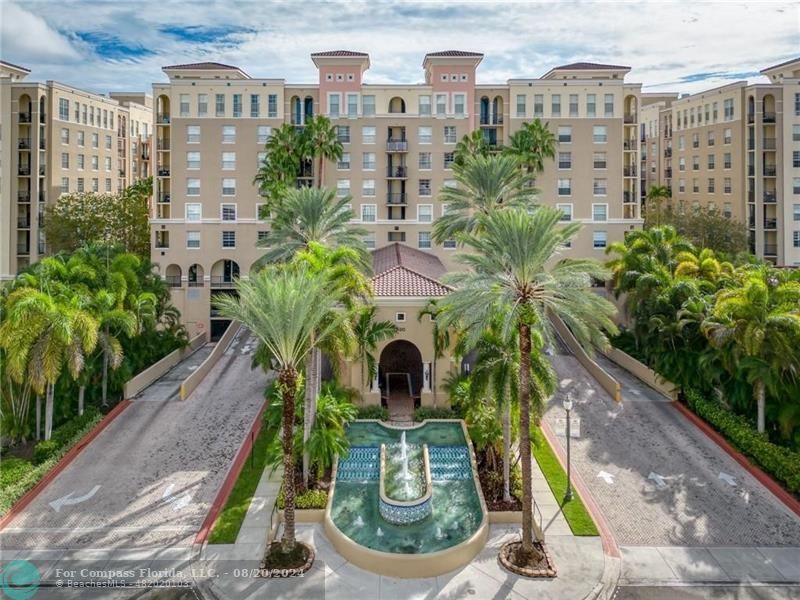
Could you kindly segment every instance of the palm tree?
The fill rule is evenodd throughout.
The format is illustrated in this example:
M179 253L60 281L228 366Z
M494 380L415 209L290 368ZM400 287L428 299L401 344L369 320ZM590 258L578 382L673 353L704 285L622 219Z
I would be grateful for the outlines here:
M431 299L428 303L418 314L417 320L420 321L423 317L428 316L432 324L432 336L434 355L434 360L432 363L432 369L431 378L434 383L432 384L434 406L437 406L437 387L435 382L437 381L437 364L438 360L444 357L444 353L451 346L450 333L448 327L442 327L437 318L441 310L435 299Z
M107 407L108 369L116 370L122 363L124 355L119 336L124 335L131 338L137 331L137 316L123 305L124 294L120 291L115 292L105 289L101 289L95 294L91 309L100 325L99 344L103 356L102 371L102 407Z
M655 220L655 226L657 227L661 226L662 210L663 201L671 199L671 193L669 188L664 185L654 185L649 188L646 197L647 205L646 205L648 217L654 210Z
M239 279L235 285L239 296L222 295L215 300L216 306L225 317L238 321L251 330L270 356L277 374L277 381L282 394L283 406L284 523L282 546L284 552L291 552L295 546L295 470L293 446L295 411L295 399L301 368L314 343L319 344L335 331L339 323L332 317L340 292L332 286L329 279L319 274L313 274L302 268L272 267L259 271L249 279Z
M258 186L259 194L267 200L270 208L279 206L286 191L294 187L304 154L303 141L296 127L287 123L274 130L265 144L266 157L264 162L260 166L253 183Z
M704 248L697 253L685 251L678 253L676 257L677 264L674 271L675 277L689 277L704 280L708 282L715 283L723 277L731 278L734 274L734 267L732 263L720 260L714 251L708 248Z
M324 180L324 165L326 161L341 160L343 153L343 146L338 137L337 129L328 118L322 115L316 115L306 122L304 133L306 139L307 149L313 159L317 161L316 178L316 186L321 187Z
M363 390L369 381L373 380L377 372L377 361L374 354L379 343L396 335L400 329L395 323L389 320L376 321L375 317L378 309L375 305L368 305L357 312L352 328L357 344L357 355L361 369L361 387L363 400Z
M549 266L579 229L580 225L573 223L560 227L561 212L551 208L542 208L531 214L519 209L492 212L481 221L483 235L467 237L465 242L471 252L459 255L457 259L471 270L449 275L444 279L456 289L439 302L445 309L440 317L446 325L457 325L466 337L468 346L476 345L481 336L497 322L505 337L515 328L518 337L519 353L520 448L523 485L522 511L523 519L522 546L516 561L526 565L538 553L533 544L532 494L530 432L531 393L541 402L553 385L552 372L545 367L546 361L538 344L552 339L549 315L560 316L584 345L608 346L604 331L617 332L611 316L616 312L612 304L592 291L591 279L605 280L609 272L595 261L588 259L563 259Z
M489 156L489 146L482 130L478 129L468 134L465 134L455 147L454 156L454 164L461 167L470 156Z
M549 130L548 125L537 118L530 122L523 123L522 127L510 136L509 145L504 148L504 153L517 159L527 173L533 177L544 171L546 159L554 159L556 150L556 139L553 133Z
M454 176L458 187L444 187L439 195L439 199L444 205L444 214L434 223L433 238L438 244L462 235L478 232L483 217L500 209L520 207L530 209L534 207L535 191L531 186L531 178L519 171L519 164L514 157L502 155L479 156L467 156L462 166L454 166Z
M717 348L730 350L727 367L731 374L742 374L752 387L757 406L757 425L759 433L765 431L766 388L770 388L774 395L779 395L777 389L783 377L795 380L800 369L800 310L800 284L789 282L770 281L769 272L758 272L749 275L741 286L722 290L717 294L712 312L703 325L703 331L713 345Z
M286 194L283 205L273 221L269 234L264 241L259 242L259 247L266 249L266 253L259 262L266 263L288 261L299 251L307 248L312 241L331 248L342 246L350 246L359 253L359 261L366 271L369 266L369 258L364 241L367 230L349 225L353 214L350 208L352 200L350 196L338 198L334 190L322 188L302 188L289 190Z

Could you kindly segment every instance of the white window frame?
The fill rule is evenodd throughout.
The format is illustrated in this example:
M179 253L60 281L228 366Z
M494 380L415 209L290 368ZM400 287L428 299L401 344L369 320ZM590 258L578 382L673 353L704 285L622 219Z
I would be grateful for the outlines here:
M238 207L237 203L229 203L221 203L220 206L219 218L221 223L234 223L238 221ZM233 219L226 219L224 216L225 209L233 206Z
M429 250L433 248L433 242L432 235L431 231L418 231L417 248L423 250ZM425 233L428 236L427 245L423 245L422 237Z
M592 222L608 222L608 215L609 203L592 203ZM604 207L603 208L605 215L605 219L596 219L596 209L600 207Z
M201 248L201 232L198 230L186 230L186 243L185 247L189 250L197 250ZM190 245L190 238L190 234L196 234L197 238L196 241L198 245Z
M422 203L417 205L417 223L433 223L433 204ZM429 212L427 220L423 220L421 214L421 209L426 208L430 211Z
M592 232L592 241L593 249L598 250L604 251L608 244L608 235L607 231L603 230L597 230ZM602 245L598 245L599 240L598 238L598 234L603 234Z
M563 218L559 220L562 222L570 222L573 220L574 208L574 203L556 203L556 208L562 211L563 215L569 218Z
M222 178L221 183L222 183L221 190L221 195L224 197L232 197L236 196L237 187L236 184L236 178ZM225 193L226 187L230 188L232 186L226 186L225 183L227 181L233 181L233 187L232 185L233 193Z
M377 204L371 203L362 203L360 209L360 221L363 223L377 223ZM365 219L365 209L372 209L373 215L373 219Z

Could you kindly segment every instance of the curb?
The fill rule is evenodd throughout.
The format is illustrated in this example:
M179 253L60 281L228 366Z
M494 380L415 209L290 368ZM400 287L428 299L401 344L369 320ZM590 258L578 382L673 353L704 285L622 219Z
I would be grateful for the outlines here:
M85 434L34 486L24 494L0 520L0 530L4 529L62 472L75 460L82 451L86 447L130 405L131 401L126 399L120 402L90 431Z
M194 545L204 545L211 531L212 526L222 510L230 494L259 433L263 422L263 414L266 408L265 401L245 437L211 506L194 540Z
M608 557L621 558L621 553L609 525L591 495L585 483L578 473L573 470L571 473L572 483L599 530L604 553ZM562 467L566 472L566 457L565 452L548 423L543 418L540 424L542 432L556 455Z
M800 502L769 475L751 462L747 457L732 446L720 433L715 430L704 420L680 402L674 401L670 404L689 421L695 425L706 436L715 443L767 489L774 496L788 508L798 516L800 516Z

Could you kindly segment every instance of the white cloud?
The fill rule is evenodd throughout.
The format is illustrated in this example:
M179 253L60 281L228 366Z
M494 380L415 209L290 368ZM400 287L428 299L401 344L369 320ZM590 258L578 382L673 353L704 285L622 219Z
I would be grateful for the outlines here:
M60 63L74 60L79 58L79 54L65 37L55 30L40 16L27 11L16 4L6 0L0 7L0 47L2 56L14 57L18 61L28 64L45 63Z

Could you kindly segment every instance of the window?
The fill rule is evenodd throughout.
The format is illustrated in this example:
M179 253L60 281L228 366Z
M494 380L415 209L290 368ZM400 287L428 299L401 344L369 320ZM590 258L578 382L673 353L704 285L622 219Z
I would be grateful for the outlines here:
M372 152L364 152L362 155L362 165L364 170L376 170L376 153Z
M69 193L69 178L67 177L62 177L61 180L61 193Z
M256 94L250 94L250 118L256 118L260 117L260 96Z
M208 112L208 94L198 94L198 116L207 116Z
M608 204L592 204L592 217L593 221L606 221L608 214Z
M154 244L156 248L169 248L169 231L156 231Z
M601 178L593 179L593 196L607 196L607 179Z
M278 114L278 110L277 106L278 102L278 98L276 94L268 94L268 118L277 118Z
M223 130L222 143L235 143L236 139L236 127L231 125L223 126Z
M337 133L337 137L340 143L350 143L350 126L336 126Z
M707 157L707 169L710 170L714 170L715 168L715 155L710 153Z
M541 94L534 94L534 117L542 117L544 113L543 104L544 106L544 96Z
M464 116L465 112L465 94L454 94L453 98L454 106L454 112L455 116Z
M200 126L195 125L187 126L187 143L192 144L196 143L200 143L201 134L200 131Z
M797 230L793 232L793 247L798 248L800 248L800 230Z
M560 94L553 94L551 97L551 117L561 117L561 98Z
M341 158L337 162L337 170L349 170L351 167L351 156L349 152L347 153L342 153Z
M64 98L59 98L59 119L63 121L69 121L69 100Z
M431 152L419 152L418 167L421 170L430 170L432 167L432 156Z
M723 215L727 218L731 218L732 216L732 204L729 202L725 202L723 205Z
M431 223L433 219L433 206L430 204L419 204L417 207L417 218L418 222L423 223Z
M109 135L105 135L105 147L107 150L111 150L112 146L112 137Z
M679 160L679 171L685 171L686 168L685 159L684 157L680 157Z
M432 247L431 236L431 231L419 231L418 234L418 248L423 249L429 249Z
M707 134L707 145L711 147L715 145L715 133L713 130L709 130Z
M732 132L731 128L725 128L723 134L723 140L724 144L731 144L732 140Z
M236 170L236 152L222 152L222 170Z
M84 146L85 144L85 131L81 130L77 132L77 142L78 146Z
M516 97L516 117L526 117L526 95L522 94L518 94Z
M179 113L181 117L188 117L190 113L190 98L189 94L179 94Z
M69 142L69 136L70 132L68 128L62 128L61 131L61 143L64 144L68 144Z
M99 168L99 157L96 155L92 155L91 160L92 170L97 171Z
M236 231L222 231L222 248L236 248Z
M729 194L732 192L732 180L730 177L726 177L723 181L723 189L724 193Z
M447 99L447 94L436 94L435 98L436 100L436 115L446 115Z
M559 126L557 131L558 133L558 143L572 143L572 126Z
M443 165L444 169L450 170L453 166L454 162L454 152L446 152L444 154Z
M592 117L590 118L596 117L596 94L587 94L587 117Z
M613 94L604 94L604 117L613 117L614 113L614 98Z
M87 105L83 104L85 105L82 105L82 120L83 124L87 124L88 120L87 118L88 110Z
M715 179L713 178L709 178L707 182L707 187L708 193L715 193Z
M681 193L685 192L685 179L681 178L680 180L679 178L679 187L678 185L679 191Z
M607 163L606 152L593 152L593 169L607 169Z
M215 94L215 115L218 117L225 117L225 98L224 94Z
M374 179L366 179L362 181L362 196L367 197L374 197L376 194L376 183Z
M571 179L567 178L558 179L557 184L558 196L571 196Z
M430 197L432 194L431 179L419 179L418 194L419 196Z
M187 152L186 156L187 158L187 169L195 170L200 169L201 161L201 152Z
M449 144L455 144L457 141L456 126L444 126L444 143Z
M232 196L236 195L236 178L222 178L222 196Z
M694 171L698 171L700 166L700 162L699 157L698 155L693 155L692 158L692 170Z
M734 99L727 99L723 101L724 119L725 121L729 121L734 119Z
M723 156L723 165L724 169L731 169L732 167L732 155L730 152L726 152Z
M200 179L196 178L187 178L187 187L186 196L200 196Z
M572 169L572 163L571 152L558 152L558 169Z
M61 165L62 169L68 169L69 167L69 154L67 153L62 153L61 156Z
M375 204L361 204L361 221L365 223L372 223L376 222L377 216L377 209Z
M692 147L695 148L699 148L700 145L699 140L699 134L697 133L693 133L692 136Z
M80 170L84 170L85 166L85 155L83 154L78 154L77 157L77 169Z
M362 116L374 116L376 113L375 95L363 95L362 98Z
M571 221L573 217L573 205L569 204L559 203L561 204L556 204L556 208L562 211L561 221Z
M800 168L800 151L793 151L792 154L793 168Z
M257 153L257 167L259 168L264 165L266 160L267 154L267 153L263 151Z
M200 231L186 231L186 249L195 249L200 248Z
M593 143L607 143L608 139L607 132L607 126L603 125L597 125L593 127Z
M328 115L335 118L340 116L340 94L328 94Z
M431 95L423 95L419 97L418 109L419 115L431 115Z
M350 194L350 179L337 179L337 197L344 197Z
M362 127L362 143L367 144L372 144L376 143L376 129L373 125L368 127Z
M432 127L418 127L418 140L420 144L432 144Z
M794 96L794 112L795 116L800 116L800 93L795 93Z
M221 208L220 217L222 221L227 222L235 222L237 218L237 205L230 203L222 203Z
M395 318L396 321L400 322L404 322L406 319L406 314L403 312L397 312ZM390 241L396 241L391 239L390 239ZM391 238L391 233L390 236Z
M265 144L268 140L271 135L271 127L264 125L259 125L257 128L257 144Z
M578 98L578 94L569 94L569 117L578 117L579 108L578 107L579 100Z
M111 171L112 167L112 164L111 157L105 157L105 170L107 171Z
M678 147L679 151L683 151L685 148L685 136L681 135L678 140Z
M185 203L185 218L186 222L201 222L202 218L202 205L199 203Z
M800 194L800 177L794 177L793 180L793 194Z
M796 142L800 142L800 125L793 125L792 128L792 141Z
M593 231L593 248L598 249L602 249L606 248L607 244L607 231Z
M800 204L794 202L793 207L793 221L797 222L800 221Z
M364 238L364 243L367 249L374 249L376 246L376 241L375 232L368 232Z
M77 192L83 192L85 191L84 182L84 178L82 177L78 177L77 180Z
M692 181L692 192L695 193L699 193L700 189L699 183L699 179L697 178L693 178Z

